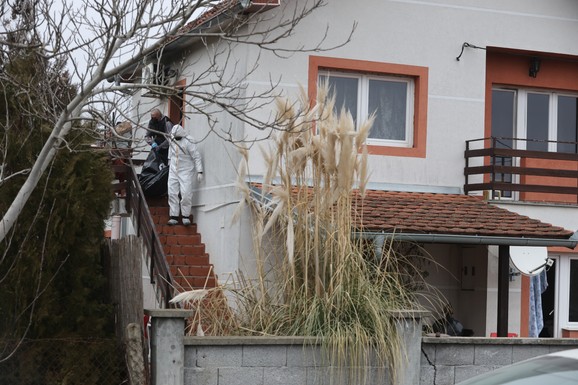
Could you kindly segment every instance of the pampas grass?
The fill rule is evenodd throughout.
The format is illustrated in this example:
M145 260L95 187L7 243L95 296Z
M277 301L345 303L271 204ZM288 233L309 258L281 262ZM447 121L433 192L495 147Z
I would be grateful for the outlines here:
M315 336L324 348L326 364L339 369L333 372L333 383L365 384L367 379L366 369L372 359L390 369L391 378L396 381L396 370L406 357L390 311L418 308L416 297L403 283L393 250L386 244L378 261L374 254L374 247L368 247L367 240L353 237L363 219L353 208L363 198L368 179L366 139L373 120L365 121L357 131L351 115L348 111L333 112L335 103L325 87L321 87L314 107L309 111L310 101L303 95L299 112L289 110L290 103L278 102L280 120L284 129L274 136L270 148L262 150L267 168L261 187L263 200L257 200L245 193L245 204L252 205L254 216L254 243L259 275L253 280L244 280L243 296L239 298L238 314L244 328L256 335ZM239 173L240 183L245 182L245 175Z
M239 271L232 287L227 288L235 299L235 311L227 314L234 322L227 323L229 334L292 336L314 336L323 347L325 364L333 368L331 384L368 384L367 368L373 365L388 367L393 384L397 382L397 368L407 359L396 328L396 322L391 313L400 310L418 310L417 297L407 279L419 281L419 270L412 271L410 263L399 264L400 260L389 243L376 252L376 245L370 240L352 235L362 233L363 216L356 208L362 201L368 179L366 139L373 120L365 121L357 131L351 115L346 111L334 114L334 102L326 87L320 87L317 103L311 103L303 93L298 107L285 101L277 102L280 126L269 147L263 149L263 159L267 166L260 193L256 194L245 184L249 153L244 149L238 173L240 190L244 197L241 207L251 206L253 214L253 240L257 271L249 276Z

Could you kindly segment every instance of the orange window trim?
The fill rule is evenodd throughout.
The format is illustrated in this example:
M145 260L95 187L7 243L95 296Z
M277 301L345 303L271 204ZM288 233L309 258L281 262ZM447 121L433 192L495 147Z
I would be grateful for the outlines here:
M380 155L425 158L426 154L427 119L428 73L428 68L424 67L350 59L315 56L309 56L308 90L311 101L316 100L318 74L320 70L329 70L350 71L360 73L369 73L385 75L400 75L413 78L414 82L414 122L413 147L397 147L381 145L367 145L369 154Z

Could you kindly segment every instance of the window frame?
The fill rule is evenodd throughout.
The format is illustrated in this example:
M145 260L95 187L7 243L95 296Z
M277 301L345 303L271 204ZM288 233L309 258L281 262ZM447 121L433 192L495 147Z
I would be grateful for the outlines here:
M312 103L316 100L319 72L344 73L363 75L370 77L374 76L379 79L390 77L398 80L404 78L413 80L413 89L412 104L412 110L406 123L413 123L410 132L412 143L406 146L400 145L399 141L391 142L377 142L373 139L367 141L368 154L395 156L401 156L425 158L426 154L427 118L428 72L428 68L426 67L358 60L316 56L309 56L308 92ZM360 111L357 112L361 116Z
M356 129L359 129L362 122L367 120L370 115L369 104L370 83L372 80L402 83L406 84L406 94L405 127L404 140L373 138L369 136L366 141L368 145L380 145L402 147L413 147L413 118L414 82L413 78L387 75L381 75L362 73L347 72L334 70L320 70L318 73L318 83L321 76L330 77L349 78L358 80L357 95L357 114ZM411 100L413 103L406 103Z
M519 86L510 86L492 85L491 91L503 91L514 92L515 96L515 115L514 131L511 136L514 138L528 138L528 133L527 128L528 113L527 109L528 105L528 95L533 94L548 95L549 98L548 103L549 114L548 119L548 128L547 139L550 141L547 147L547 151L552 152L558 152L556 140L558 140L558 100L560 96L578 98L578 92L572 92L565 90L534 88ZM522 140L514 144L515 148L524 150L527 149L526 141Z

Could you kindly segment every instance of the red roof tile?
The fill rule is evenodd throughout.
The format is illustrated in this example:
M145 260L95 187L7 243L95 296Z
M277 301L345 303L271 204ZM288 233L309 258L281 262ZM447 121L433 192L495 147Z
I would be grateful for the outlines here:
M364 200L357 200L356 206L357 216L357 224L362 225L364 230L386 232L444 234L513 237L544 238L567 238L573 235L572 231L515 213L488 203L476 197L464 195L368 190Z
M492 205L478 197L456 194L450 194L367 190L363 200L358 192L354 193L352 212L355 224L364 231L391 233L482 236L524 238L567 239L573 235L572 231ZM261 183L251 183L256 188L261 190ZM295 194L298 188L294 188Z

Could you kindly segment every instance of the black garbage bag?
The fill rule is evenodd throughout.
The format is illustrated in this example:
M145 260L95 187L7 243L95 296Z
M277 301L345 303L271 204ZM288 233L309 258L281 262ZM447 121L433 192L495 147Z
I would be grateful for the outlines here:
M158 173L163 167L167 166L167 162L164 157L160 150L155 151L151 150L148 155L144 163L142 168L141 175L147 173Z
M161 155L154 151L150 151L148 156L143 165L143 167L139 176L139 182L145 196L148 197L160 197L167 194L168 186L167 188L169 169L165 163Z

